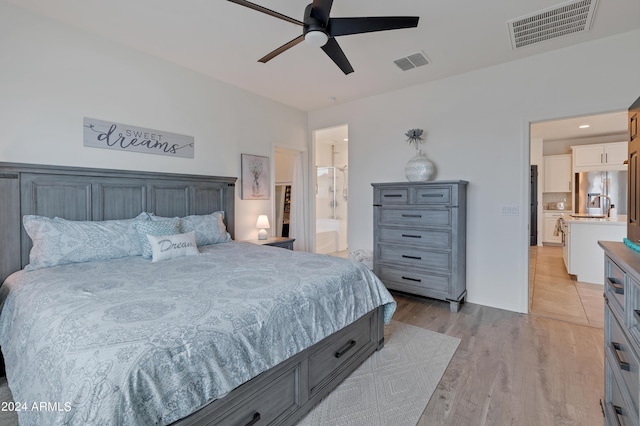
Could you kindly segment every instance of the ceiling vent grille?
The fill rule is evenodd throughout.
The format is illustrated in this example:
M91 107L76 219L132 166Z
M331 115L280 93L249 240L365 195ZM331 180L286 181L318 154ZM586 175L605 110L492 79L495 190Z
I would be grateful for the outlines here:
M431 63L424 53L420 52L395 60L394 62L401 70L405 71Z
M545 41L551 39L589 30L592 24L598 0L579 0L565 3L525 16L507 21L510 34L512 49L516 49Z

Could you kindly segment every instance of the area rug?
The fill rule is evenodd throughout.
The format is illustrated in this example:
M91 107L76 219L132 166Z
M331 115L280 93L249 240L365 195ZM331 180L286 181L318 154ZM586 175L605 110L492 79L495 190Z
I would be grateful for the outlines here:
M305 417L299 422L297 426L355 426L359 425L374 426L415 426L420 417L460 343L459 339L392 320L386 333L387 339L383 349L375 353L326 397ZM0 426L14 426L18 424L15 412L0 410ZM0 381L0 401L11 401L12 398L5 379L3 377Z
M460 342L459 339L395 321L392 321L384 348L370 357L298 423L298 426L318 426L335 425L354 426L358 425L375 426L415 426L442 377Z

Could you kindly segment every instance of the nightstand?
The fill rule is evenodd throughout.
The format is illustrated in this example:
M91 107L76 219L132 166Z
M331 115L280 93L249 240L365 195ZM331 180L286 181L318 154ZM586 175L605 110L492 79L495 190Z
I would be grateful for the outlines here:
M293 250L293 243L295 240L294 238L280 237L269 237L265 240L257 240L259 239L251 240L244 240L244 242L247 242L260 245L265 245L283 248Z

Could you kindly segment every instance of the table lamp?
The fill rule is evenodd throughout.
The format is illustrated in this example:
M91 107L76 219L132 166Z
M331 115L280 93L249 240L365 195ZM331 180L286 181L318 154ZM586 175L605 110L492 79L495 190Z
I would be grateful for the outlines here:
M267 238L267 233L266 229L270 228L269 220L268 219L267 215L259 215L257 220L256 227L260 229L258 235L258 239L261 240L266 240Z

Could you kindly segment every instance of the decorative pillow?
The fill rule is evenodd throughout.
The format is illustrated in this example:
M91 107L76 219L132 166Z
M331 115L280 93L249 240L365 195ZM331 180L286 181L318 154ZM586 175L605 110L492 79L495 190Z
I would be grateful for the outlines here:
M137 218L122 220L96 221L72 221L57 217L53 219L41 216L27 215L23 216L23 225L33 244L30 254L30 263L25 269L32 270L66 264L141 255L142 251L135 227L136 223L148 220L146 215L141 214Z
M152 259L152 251L147 235L160 236L180 234L180 218L171 218L173 219L141 221L136 223L136 229L138 233L139 241L142 248L142 256L146 259Z
M192 215L181 218L181 226L182 232L187 232L194 231L197 245L202 246L231 241L231 237L227 230L223 221L225 212L219 211L211 214L203 215Z
M156 262L180 257L199 254L196 244L195 237L195 233L192 231L187 233L161 236L147 235L147 238L152 250L152 262Z

